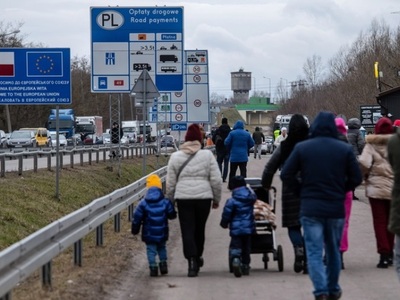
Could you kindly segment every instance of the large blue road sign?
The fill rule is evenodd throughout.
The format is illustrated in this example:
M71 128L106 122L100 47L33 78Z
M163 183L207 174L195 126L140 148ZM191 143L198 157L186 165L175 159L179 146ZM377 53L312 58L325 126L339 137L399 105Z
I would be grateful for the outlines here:
M71 82L70 59L70 48L0 48L0 104L71 104Z
M159 91L181 91L183 87L183 51L184 47L183 38L183 7L91 7L91 30L92 92L102 92L113 93L130 92L143 69L148 71Z

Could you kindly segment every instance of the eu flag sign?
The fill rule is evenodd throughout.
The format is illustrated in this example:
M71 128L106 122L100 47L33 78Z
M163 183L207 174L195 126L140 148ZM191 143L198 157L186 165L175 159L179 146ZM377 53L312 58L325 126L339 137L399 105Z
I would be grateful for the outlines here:
M62 52L54 51L43 51L39 52L26 52L27 58L27 77L38 77L42 76L51 77L59 77L63 76L63 65Z

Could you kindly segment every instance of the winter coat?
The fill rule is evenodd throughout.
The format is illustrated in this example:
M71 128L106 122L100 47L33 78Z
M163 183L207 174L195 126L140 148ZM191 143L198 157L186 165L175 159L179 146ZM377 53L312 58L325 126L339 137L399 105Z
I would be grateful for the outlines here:
M241 187L237 188L232 191L232 197L227 200L224 207L220 224L224 228L230 228L230 236L234 236L249 235L255 233L255 227L254 214L253 210L256 199L256 195L252 189L246 186Z
M230 126L227 124L222 124L216 131L212 138L213 143L215 144L217 153L225 153L228 151L225 146L224 143L225 140L229 134L231 130ZM220 136L222 140L222 144L218 143L217 142L217 138L218 134Z
M230 153L230 162L248 162L248 150L254 146L254 141L251 136L250 133L245 130L243 121L238 120L235 124L232 131L229 134L224 143L227 148L229 149Z
M282 226L284 227L299 226L300 224L299 218L300 208L299 185L298 180L293 180L289 181L282 182ZM281 144L273 153L269 161L265 166L262 176L262 186L269 189L272 183L274 175L280 166L281 158Z
M359 157L359 163L365 179L365 192L367 197L370 198L386 200L391 200L391 195L394 179L393 171L388 160L387 147L389 139L392 135L390 134L371 134L366 136L366 144L361 155Z
M171 154L167 169L166 192L167 198L174 202L176 199L183 200L187 199L196 200L212 200L216 204L220 203L221 197L222 179L220 171L213 153L209 150L202 150L200 142L196 141L188 141L180 146L180 150ZM191 161L184 167L180 174L179 179L177 177L180 168L191 154L195 154Z
M291 154L285 163L281 172L281 177L283 184L287 181L293 181L300 171L300 193L301 205L300 216L327 218L345 218L344 200L346 192L358 186L362 181L361 172L356 158L350 145L344 143L338 139L338 132L335 123L333 114L326 112L320 112L316 118L310 128L310 136L308 140L296 144Z
M352 145L354 154L357 156L361 154L365 145L365 141L360 132L361 124L360 120L356 118L350 118L348 122L348 129L347 136L348 142Z
M165 198L161 189L157 187L150 187L145 196L139 203L134 212L131 231L134 235L139 233L142 225L142 240L146 243L159 243L168 240L169 229L168 226L168 219L176 219L176 212L173 205L169 200Z
M395 234L400 235L400 155L399 157L400 149L400 132L398 128L397 131L389 140L388 145L388 159L393 171L394 175L394 184L392 190L392 197L388 229Z
M254 133L253 131L252 137L254 141L254 143L258 145L262 144L263 141L265 141L265 137L263 133L261 131L257 130Z

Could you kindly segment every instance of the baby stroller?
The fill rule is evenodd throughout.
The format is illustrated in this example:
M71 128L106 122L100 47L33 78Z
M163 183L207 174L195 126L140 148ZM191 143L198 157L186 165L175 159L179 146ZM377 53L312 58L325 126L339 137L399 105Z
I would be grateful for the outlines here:
M261 220L258 218L256 218L256 233L252 235L252 240L251 253L263 255L262 259L264 263L264 269L268 269L269 256L267 255L271 253L273 260L278 262L278 269L281 273L284 268L283 254L283 250L281 245L276 245L275 232L276 227L274 222L270 220ZM276 188L271 186L270 190L265 189L261 184L261 178L246 178L246 182L255 192L257 196L257 199L270 205L272 209L272 213L275 213L276 203ZM273 193L273 197L271 197L271 190Z

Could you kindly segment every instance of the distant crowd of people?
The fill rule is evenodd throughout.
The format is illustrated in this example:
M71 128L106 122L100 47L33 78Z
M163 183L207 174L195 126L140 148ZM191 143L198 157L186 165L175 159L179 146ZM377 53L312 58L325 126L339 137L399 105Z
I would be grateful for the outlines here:
M314 286L313 294L315 299L332 300L341 298L343 292L339 282L340 271L345 268L344 253L349 249L348 230L353 200L359 200L354 191L364 180L366 195L371 207L373 225L379 257L377 267L385 269L394 264L400 281L400 154L400 120L393 122L384 116L376 123L373 134L369 134L364 138L360 132L361 124L355 117L347 122L331 113L323 111L316 116L310 127L301 114L293 114L288 125L274 131L274 150L260 175L262 187L270 190L275 175L279 169L282 183L281 202L283 227L287 228L294 254L293 272L308 274ZM196 277L204 263L203 258L206 224L211 209L216 209L220 206L223 182L227 182L232 195L225 203L221 217L220 227L229 228L231 239L229 247L230 269L237 278L250 273L251 236L255 233L254 205L258 196L246 182L249 150L254 148L254 158L262 159L260 146L266 139L259 126L251 133L246 130L244 122L238 119L231 129L227 119L223 118L220 126L216 129L211 138L216 150L216 155L204 147L204 132L198 124L188 126L184 143L171 156L168 163L165 190L160 179L154 174L147 177L148 191L135 210L132 223L132 234L142 233L142 239L146 244L150 276L157 276L159 271L163 275L168 273L166 242L168 238L168 221L178 217L183 245L183 254L188 263L188 277Z

